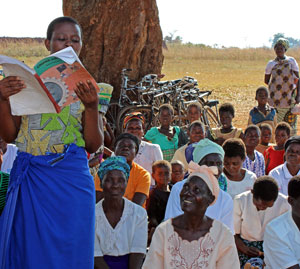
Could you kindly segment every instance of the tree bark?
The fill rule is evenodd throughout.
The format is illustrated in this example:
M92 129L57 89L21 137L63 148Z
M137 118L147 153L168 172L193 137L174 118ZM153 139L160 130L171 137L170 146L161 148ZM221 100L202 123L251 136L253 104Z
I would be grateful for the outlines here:
M160 74L163 62L162 45L162 33L159 22L158 11L156 0L63 0L63 12L65 16L70 16L78 20L82 28L83 34L83 47L80 58L87 69L94 77L99 82L103 82L111 84L114 88L113 99L117 99L120 93L121 79L121 70L124 68L130 68L133 70L130 75L131 79L138 80L145 75L151 73Z

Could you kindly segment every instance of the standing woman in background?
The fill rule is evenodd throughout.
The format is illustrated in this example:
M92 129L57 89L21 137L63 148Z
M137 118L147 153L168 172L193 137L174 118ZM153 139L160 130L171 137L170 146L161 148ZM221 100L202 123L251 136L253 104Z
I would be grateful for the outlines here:
M274 107L277 111L277 122L285 121L285 122L289 123L293 130L293 134L296 134L297 129L296 125L297 121L297 116L291 113L291 109L295 106L295 103L299 103L300 101L299 89L296 87L297 83L296 83L299 78L299 68L296 60L292 57L284 55L289 47L289 41L283 38L279 38L273 47L277 57L273 60L269 61L266 67L265 72L265 83L268 84L269 92L270 93L269 104Z
M93 268L93 257L95 225L95 193L93 179L89 172L87 152L94 153L103 143L103 133L102 120L98 113L98 107L99 101L97 91L90 81L83 81L77 84L75 91L80 100L64 108L59 114L51 113L28 115L18 117L11 115L9 97L19 92L26 87L24 82L17 77L9 76L0 81L0 136L8 143L15 141L19 151L11 172L6 205L0 219L0 268L48 269L61 268L76 268L80 269ZM61 17L52 21L48 27L45 45L51 54L71 46L78 56L82 47L82 36L81 29L77 21L69 17Z

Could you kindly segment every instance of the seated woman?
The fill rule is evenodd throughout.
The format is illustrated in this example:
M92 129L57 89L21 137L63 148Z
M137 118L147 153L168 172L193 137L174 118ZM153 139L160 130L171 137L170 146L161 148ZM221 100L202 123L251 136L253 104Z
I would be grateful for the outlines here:
M224 187L226 183L226 177L222 178L224 152L222 147L206 138L201 140L197 143L189 146L193 146L192 157L193 162L189 162L192 163L194 162L200 165L212 166L216 166L218 170L217 177L220 190L217 200L213 205L208 207L206 214L209 217L218 220L224 224L234 233L233 224L233 201L229 194L224 191ZM166 208L165 219L174 218L179 215L184 214L181 208L180 199L180 193L186 180L187 179L177 182L172 188Z
M266 269L279 268L300 269L300 213L300 176L294 176L290 181L288 185L288 201L291 206L291 210L271 221L266 227L264 238L264 245L263 243L265 257Z
M180 194L180 201L181 207L184 213L177 217L168 220L159 225L156 229L153 236L149 251L143 266L144 269L153 268L159 269L164 268L226 268L239 269L239 264L237 251L234 245L234 238L230 231L225 225L218 221L210 218L205 215L207 208L216 201L220 190L216 179L211 169L206 166L200 166L194 163L195 170L191 173L184 185Z
M284 164L278 166L272 170L270 171L269 175L274 178L277 182L279 187L279 191L285 195L287 195L288 194L287 189L289 181L293 176L300 175L300 136L294 136L289 138L286 142L284 146L285 152L285 160Z
M234 200L234 217L235 239L236 245L238 250L241 267L243 267L248 260L253 257L259 257L263 255L262 241L266 225L273 219L289 210L290 207L285 196L278 192L278 186L275 180L268 176L263 176L256 180L251 191L247 191L236 196Z
M145 209L146 201L147 197L148 199L149 194L151 179L150 173L142 167L137 164L133 161L136 155L139 150L139 141L137 137L131 134L127 133L123 133L116 138L115 145L115 156L121 156L126 157L127 163L130 167L130 172L128 181L125 192L124 197L133 202L144 207ZM98 174L95 178L96 202L100 201L103 197L103 192L100 186L100 180Z
M95 261L94 268L104 269L108 268L113 269L121 269L126 268L133 269L141 267L146 250L147 242L147 215L146 210L123 197L129 175L130 168L124 157L119 156L117 157L111 157L102 162L98 173L101 180L101 185L104 197L96 206L95 246L94 251Z
M224 172L227 178L227 191L233 199L236 195L249 190L251 190L257 176L252 172L242 167L244 161L246 157L246 149L244 144L242 140L240 139L231 138L226 140L223 145L223 149L225 153L224 160Z

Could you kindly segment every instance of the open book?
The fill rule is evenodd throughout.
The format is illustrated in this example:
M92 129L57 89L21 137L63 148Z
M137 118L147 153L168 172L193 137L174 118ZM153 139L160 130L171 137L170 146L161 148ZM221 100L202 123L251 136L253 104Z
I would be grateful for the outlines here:
M0 54L0 65L2 65L5 76L17 76L24 81L26 88L17 94L10 96L10 100L11 110L13 115L26 115L44 113L56 113L60 112L62 108L70 104L79 100L74 90L76 88L76 84L81 81L85 83L90 80L99 92L99 87L94 79L84 67L76 54L72 48L68 47L49 56L43 59L36 64L33 70L21 61Z

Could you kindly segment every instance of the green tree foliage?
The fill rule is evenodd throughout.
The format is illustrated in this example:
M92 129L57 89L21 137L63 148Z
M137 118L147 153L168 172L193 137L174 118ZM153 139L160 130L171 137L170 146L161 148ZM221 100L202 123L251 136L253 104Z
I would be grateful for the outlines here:
M291 37L287 37L282 33L276 33L278 34L274 34L273 39L269 40L272 42L272 46L273 48L279 38L284 38L288 40L289 42L290 48L300 47L300 40L298 39L293 38Z

